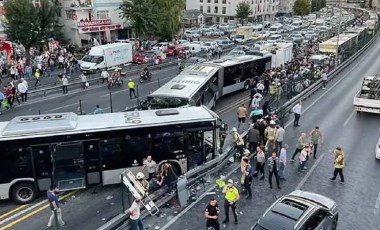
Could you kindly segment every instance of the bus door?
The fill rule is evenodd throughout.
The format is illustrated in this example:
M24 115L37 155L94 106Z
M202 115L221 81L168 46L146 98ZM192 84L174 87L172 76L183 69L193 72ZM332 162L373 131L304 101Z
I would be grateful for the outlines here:
M97 140L92 140L88 141L84 141L83 144L83 148L85 164L86 172L86 178L87 184L100 184L101 182L101 166L99 150L99 141Z
M73 142L69 143L53 144L53 178L54 182L58 187L62 191L85 188L85 183L86 173L84 161L83 147L82 142Z
M52 159L50 149L50 145L43 145L39 146L31 146L32 154L33 154L34 166L36 181L38 187L40 191L48 190L49 189L52 182L51 180L52 178Z

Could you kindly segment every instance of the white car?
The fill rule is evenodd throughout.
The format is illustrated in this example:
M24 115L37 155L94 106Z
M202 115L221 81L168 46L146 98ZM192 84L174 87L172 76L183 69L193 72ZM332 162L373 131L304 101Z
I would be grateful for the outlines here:
M209 41L207 42L203 42L205 43L201 46L201 50L204 51L209 51L210 49L214 49L218 46L216 42Z
M275 35L270 35L272 36L268 37L267 42L270 43L275 43L281 40L282 38L282 36L278 34L273 34Z
M380 137L379 139L376 146L376 159L380 160Z
M154 46L152 48L154 51L159 50L163 52L165 52L169 45L169 43L167 42L160 42L158 43Z
M200 36L199 32L198 34L197 31L185 31L184 35L188 38L199 38Z

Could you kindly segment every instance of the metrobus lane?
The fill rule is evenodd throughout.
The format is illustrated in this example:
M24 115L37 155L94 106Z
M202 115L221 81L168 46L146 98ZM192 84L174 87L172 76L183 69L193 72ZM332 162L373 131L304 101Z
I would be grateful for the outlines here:
M177 155L172 157L165 155L162 151L167 148L182 148L176 145L183 143L196 143L206 139L204 151L207 159L218 150L212 146L217 146L218 138L213 136L213 130L219 129L218 121L213 113L201 107L178 109L179 114L163 114L150 110L138 112L106 114L85 116L78 116L78 123L76 131L67 131L54 134L50 133L46 138L41 136L34 140L36 145L31 145L32 153L37 153L37 159L50 152L53 156L54 167L53 172L54 181L63 189L67 189L71 186L79 185L75 182L83 176L87 178L86 185L97 178L101 180L96 182L108 184L117 183L113 186L97 186L68 195L62 205L64 219L68 228L73 229L95 229L122 211L120 192L120 174L123 170L121 162L127 162L132 165L131 170L137 171L141 170L142 157L151 154L158 163L165 159L174 159L175 170L186 170L196 167L200 158L195 157L200 153L191 145L191 149L183 147L187 154L192 157L184 161L176 161ZM91 148L84 147L84 155L88 157L87 149L92 149L96 146L94 142L104 132L110 132L113 128L128 127L134 132L127 134L129 141L121 145L121 151L115 151L119 153L117 157L113 154L102 155L102 177L94 177L93 173L85 172L78 162L82 162L87 167L90 163L88 158L83 159L83 155L75 156L70 155L69 161L62 161L61 157L68 155L66 149L76 148L77 137L73 132L84 132L84 121L93 124L90 128L91 134L85 134L86 138L91 136L91 140L80 142L84 144L90 144ZM28 213L18 211L1 222L0 229L40 229L44 227L50 213L43 195L42 203L33 204ZM108 138L98 144L102 153L108 149L117 142L116 137L121 131L113 131L114 138ZM143 124L138 128L134 125L123 125L124 119L129 113L133 119L133 123L140 119ZM48 171L41 174L37 170L38 183L43 186L49 185L46 180L49 175ZM55 144L61 136L67 136L67 132L71 132L70 141L67 146L62 139L58 145ZM144 132L149 132L148 139L139 139L139 143L134 141L135 134L144 136ZM47 141L47 137L50 145L55 145L49 150L36 142ZM20 142L27 145L32 137L26 138L25 134L19 133L22 137L16 137L24 140ZM12 171L13 162L9 162L9 167L3 169L2 175L7 171ZM17 128L18 123L10 123L7 127L11 129ZM13 147L3 147L8 154L13 152ZM18 165L21 172L30 172L24 166ZM46 166L37 167L42 170L49 168L48 161L44 161ZM107 131L100 129L102 123L106 123ZM98 119L105 121L96 125L92 122ZM173 138L183 138L183 141L173 141ZM24 150L23 146L17 146L17 151ZM43 164L43 162L34 160L34 164ZM171 132L175 132L176 136L168 135ZM43 129L49 129L47 122ZM67 168L71 161L74 166ZM9 193L5 189L2 193ZM182 154L178 157L187 157ZM160 129L164 134L160 135ZM2 137L4 143L6 137ZM93 165L90 170L94 170ZM137 118L136 113L140 114ZM185 129L189 131L180 131ZM44 179L40 176L47 177ZM144 146L152 146L147 148Z
M134 106L138 103L136 99L130 100L127 84L126 80L123 87L114 86L110 90L103 84L91 86L86 90L79 89L79 87L72 91L69 85L69 93L64 95L59 89L57 94L51 95L44 97L42 95L38 98L35 97L28 100L28 102L17 105L12 110L3 111L3 115L0 116L0 121L6 121L11 119L16 116L33 115L41 113L41 114L67 112L77 112L81 99L82 111L90 113L95 110L97 104L107 112L110 112L111 104L112 99L112 103L113 111L120 111L128 107ZM138 83L138 76L136 75L126 77L126 79L132 78L135 82L137 92L137 84L139 96L143 98L176 75L178 71L178 67L175 66L153 71L153 76L152 81L148 82ZM112 98L110 98L110 92Z

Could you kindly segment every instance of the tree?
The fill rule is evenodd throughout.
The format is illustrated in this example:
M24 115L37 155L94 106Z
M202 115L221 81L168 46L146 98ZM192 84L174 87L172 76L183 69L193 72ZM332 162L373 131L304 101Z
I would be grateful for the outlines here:
M177 33L181 25L181 17L183 12L184 4L183 0L159 0L158 3L161 14L160 15L160 19L158 34L162 39L167 39L171 40L173 36L173 35Z
M184 4L183 0L159 0L161 1L153 0L124 0L119 9L122 11L121 14L122 18L129 20L132 24L136 37L146 37L149 35L154 35L158 36L163 39L171 39L173 35L177 32L180 27L180 19L183 9Z
M159 12L157 11L158 7L158 1L152 0L125 0L120 6L121 14L120 12L122 18L130 21L134 30L135 36L138 37L142 36L143 37L156 32L158 28L157 24L156 24L159 18Z
M244 25L244 22L248 20L249 16L253 13L250 3L246 2L239 2L236 8L236 18L238 18L240 23L243 25Z
M326 6L326 0L312 0L311 5L311 9L313 12L317 12L318 11Z
M308 0L296 0L294 3L293 7L293 11L295 15L302 16L308 15L310 12L310 1Z
M9 0L4 3L4 17L5 15L4 25L8 39L21 44L25 47L27 59L29 58L29 51L31 47L40 46L50 38L56 38L55 35L59 33L57 24L58 20L59 6L56 1L46 0L40 0L40 4L36 5L30 0Z

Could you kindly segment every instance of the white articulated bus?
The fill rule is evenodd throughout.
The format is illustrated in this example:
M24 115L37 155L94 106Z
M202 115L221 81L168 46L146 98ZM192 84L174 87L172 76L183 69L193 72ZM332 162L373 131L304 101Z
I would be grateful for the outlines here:
M261 53L258 52L257 55L248 55L236 56L225 59L221 59L194 65L187 68L174 78L160 88L155 91L148 96L148 103L149 107L154 109L167 108L174 108L184 106L193 105L198 106L203 105L209 108L214 107L217 99L223 96L243 89L247 90L251 87L255 76L261 76L267 70L271 68L272 53Z
M205 163L215 158L219 152L223 141L220 137L220 131L224 130L225 126L215 113L203 106L160 110L151 110L78 116L73 113L52 114L16 117L8 122L0 122L0 199L12 198L16 203L29 203L35 198L37 193L47 190L52 183L56 184L62 192L100 184L104 185L120 183L120 174L127 169L137 172L141 170L143 159L150 155L157 163L166 161L170 161L176 173L180 175Z

